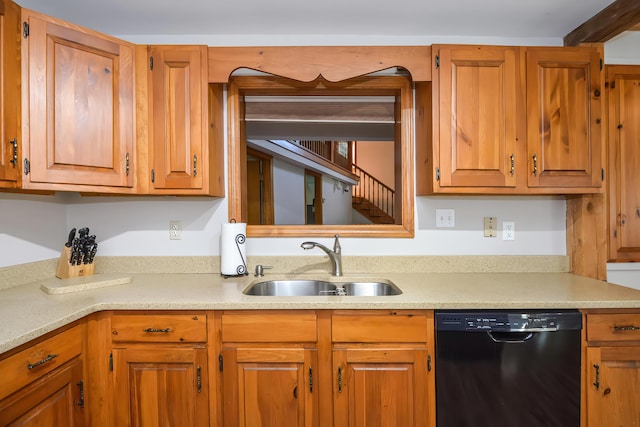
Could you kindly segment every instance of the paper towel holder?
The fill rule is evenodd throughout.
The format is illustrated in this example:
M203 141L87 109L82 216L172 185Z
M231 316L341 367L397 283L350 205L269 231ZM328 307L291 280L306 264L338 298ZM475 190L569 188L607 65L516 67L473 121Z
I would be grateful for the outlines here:
M232 233L227 235L228 239L226 241L232 240L230 242L233 249L229 253L232 258L232 265L225 265L225 252L223 252L221 243L221 274L225 279L231 277L239 277L249 275L246 260L246 256L244 248L244 244L246 243L246 224L237 222L234 218L230 219L228 224L223 224L222 227L221 239L225 238L225 229ZM237 226L241 226L239 231ZM231 226L232 230L227 229Z

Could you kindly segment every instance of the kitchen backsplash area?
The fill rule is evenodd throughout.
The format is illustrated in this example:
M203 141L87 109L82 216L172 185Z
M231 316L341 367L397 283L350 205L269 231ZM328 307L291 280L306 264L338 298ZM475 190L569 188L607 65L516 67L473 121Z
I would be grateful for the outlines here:
M14 249L5 253L0 261L0 268L59 257L61 245L66 241L69 230L75 226L86 226L98 237L99 249L96 258L111 256L206 257L219 255L221 224L228 222L226 199L208 198L148 197L83 197L75 193L60 193L52 196L0 194L0 222L13 225L0 233L0 247ZM455 196L451 197L416 197L416 230L414 238L355 238L341 237L343 256L411 256L514 255L529 256L566 255L566 203L563 197L554 196L506 197ZM249 236L247 240L247 256L277 255L286 256L302 256L300 243L309 238L253 238ZM435 210L440 208L455 209L455 227L441 228L435 226ZM483 237L483 217L497 217L498 237ZM501 225L504 220L515 223L515 240L508 241L502 240ZM169 222L178 219L182 225L182 240L170 240ZM330 244L330 238L318 238L319 243Z
M383 275L387 273L552 273L569 272L569 258L565 256L546 255L538 256L406 256L383 255L385 256L343 256L343 269L345 275ZM132 274L220 274L220 256L138 256L134 257L98 256L95 262L96 281L103 274L123 273ZM329 274L330 266L327 256L249 256L247 262L249 274L252 278L257 264L273 267L265 274ZM57 260L45 260L0 268L0 290L38 281L50 279L54 276Z

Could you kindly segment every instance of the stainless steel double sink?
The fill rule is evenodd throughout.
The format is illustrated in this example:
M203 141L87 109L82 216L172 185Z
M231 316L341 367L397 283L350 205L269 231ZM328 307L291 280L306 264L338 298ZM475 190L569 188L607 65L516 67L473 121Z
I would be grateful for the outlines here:
M332 281L303 279L289 279L285 280L267 280L253 283L244 290L242 294L257 296L278 296L282 297L293 296L385 296L399 295L403 293L395 284L386 280L364 281L348 281L348 280L336 282Z

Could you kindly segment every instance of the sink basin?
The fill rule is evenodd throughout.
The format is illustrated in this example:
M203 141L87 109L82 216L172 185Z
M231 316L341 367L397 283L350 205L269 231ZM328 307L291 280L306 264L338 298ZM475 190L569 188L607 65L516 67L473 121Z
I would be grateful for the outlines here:
M269 280L253 283L243 291L243 294L258 296L325 296L330 295L345 296L386 296L403 294L402 292L396 285L389 281L355 281L333 282L318 280L292 279L290 280Z

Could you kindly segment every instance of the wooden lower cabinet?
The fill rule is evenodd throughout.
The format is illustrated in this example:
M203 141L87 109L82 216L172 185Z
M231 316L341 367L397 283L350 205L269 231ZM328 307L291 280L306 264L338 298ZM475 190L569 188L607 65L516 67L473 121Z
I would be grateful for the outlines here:
M640 345L628 347L588 347L587 352L587 368L589 372L587 379L587 395L588 427L624 426L640 426L640 408L636 399L640 393Z
M220 379L223 383L221 404L224 415L224 426L340 426L383 426L406 427L435 425L435 379L431 370L433 346L433 314L429 311L352 310L348 311L319 310L315 311L261 311L225 312L220 317L222 344L222 358Z
M82 325L75 326L54 332L23 347L0 357L0 426L41 426L46 427L69 426L84 426L86 419L82 350Z
M434 333L433 312L427 310L247 310L210 312L183 311L131 312L105 311L88 316L83 325L65 329L0 357L0 425L74 426L79 425L106 426L265 426L335 427L354 426L435 427Z
M312 348L295 347L289 348L247 348L241 347L223 349L224 367L223 381L224 385L224 426L258 426L317 426L316 410L318 393L313 390L314 372L317 368L317 351Z
M333 349L334 393L334 426L427 426L429 411L427 397L427 363L428 355L426 349L403 348L399 346L394 348L367 348Z
M52 371L48 374L0 402L0 426L31 426L54 427L62 426L73 427L85 425L84 401L82 389L83 385L82 376L82 363L78 358Z
M295 311L251 311L225 312L218 316L221 326L222 348L220 365L222 386L222 409L225 427L284 426L318 427L318 403L319 395L318 372L318 348L317 314L312 311Z
M118 426L209 426L209 396L207 315L203 312L123 312L114 314L109 318L112 339L113 387L113 408L114 424Z
M183 348L159 345L155 346L113 349L115 404L115 421L118 426L209 426L207 355L207 347L195 348Z
M435 426L435 377L432 368L432 356L434 347L433 311L415 311L385 310L367 311L341 310L331 313L331 334L333 378L334 426L392 426L396 427Z
M587 312L587 339L585 369L587 427L640 426L640 407L637 402L640 391L640 312L617 311L610 313L599 312L595 313Z

